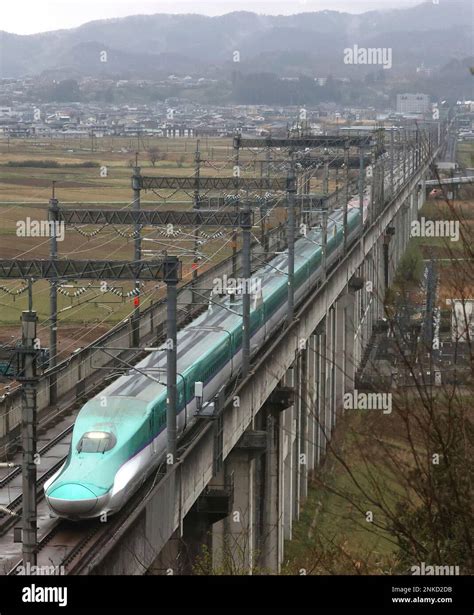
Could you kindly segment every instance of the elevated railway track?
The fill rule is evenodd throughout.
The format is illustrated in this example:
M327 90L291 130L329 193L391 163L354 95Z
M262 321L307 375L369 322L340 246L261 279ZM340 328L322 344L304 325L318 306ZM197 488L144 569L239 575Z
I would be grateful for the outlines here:
M170 473L165 474L163 463L117 514L104 520L96 520L73 523L52 518L42 500L38 502L39 524L38 565L52 565L63 568L69 574L86 574L107 569L103 567L104 558L118 548L122 540L135 535L132 528L145 525L152 534L160 533L162 537L152 542L149 549L144 547L144 554L136 555L136 562L125 571L145 572L153 559L176 528L176 514L180 521L212 479L212 452L214 445L209 448L214 427L209 423L200 421L180 441L179 465ZM275 376L268 377L272 354L276 350L286 348L288 360L283 361L283 365L294 360L295 341L302 338L309 339L312 331L302 332L306 325L314 330L318 320L335 302L337 297L364 262L368 252L373 249L404 202L413 195L435 156L433 151L411 175L405 176L403 163L395 169L394 193L386 192L385 200L378 216L369 220L361 235L347 244L347 253L332 264L325 277L312 287L300 302L295 322L289 327L282 326L270 341L260 348L253 358L252 374L244 381L237 376L229 385L234 390L242 391L242 398L246 400L245 410L238 410L232 418L226 404L223 458L228 456L268 396L266 392L279 380L278 373L286 369L280 365ZM162 518L156 531L148 528L147 512L150 505ZM65 433L44 453L51 453L65 444L70 433ZM65 458L62 458L43 473L39 480L44 482ZM186 479L200 472L201 477L191 493ZM14 556L11 552L9 561L14 563L10 573L15 574L19 569L19 562L13 562ZM4 477L5 485L0 482L0 498L4 487L16 479ZM387 170L384 182L388 187L394 178ZM267 373L267 381L264 386L261 381L262 370ZM256 391L252 394L251 379L255 379ZM115 572L123 564L117 562ZM155 503L158 496L161 504ZM195 316L188 315L187 321ZM21 505L21 500L13 506Z

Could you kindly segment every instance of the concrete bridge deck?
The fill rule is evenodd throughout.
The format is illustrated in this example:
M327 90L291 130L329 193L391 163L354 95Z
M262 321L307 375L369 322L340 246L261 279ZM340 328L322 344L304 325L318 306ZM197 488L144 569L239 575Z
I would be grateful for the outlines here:
M254 361L251 372L225 404L220 425L213 421L206 422L169 473L156 484L121 528L87 560L81 574L142 574L153 565L166 574L176 574L188 570L201 545L206 544L212 554L214 566L219 567L229 549L242 571L250 571L256 566L267 572L278 573L283 559L283 542L292 537L292 525L306 496L308 475L319 463L336 424L343 394L354 388L354 376L375 323L383 314L383 297L410 238L410 225L425 201L425 179L436 156L435 152L425 160L365 231L322 285L312 291L299 308L293 323L281 331ZM221 508L213 511L210 502L216 495L221 498Z

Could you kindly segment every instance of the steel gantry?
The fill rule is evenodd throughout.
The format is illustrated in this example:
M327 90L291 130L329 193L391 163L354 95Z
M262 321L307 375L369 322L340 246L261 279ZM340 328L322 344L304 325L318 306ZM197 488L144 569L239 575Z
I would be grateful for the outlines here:
M343 148L347 145L355 147L369 147L374 144L373 135L353 136L341 134L342 135L322 135L303 137L273 138L274 137L262 138L245 138L239 135L235 136L234 141L234 147L247 148L281 148L304 149L309 149L321 147L338 147Z
M208 191L212 190L219 191L231 190L260 191L286 191L287 177L271 177L267 178L255 177L199 177L199 186L201 190ZM196 177L152 177L140 176L140 188L143 190L163 189L168 190L183 190L196 191Z
M40 260L0 260L0 279L26 279L39 278L57 281L62 278L77 279L110 279L133 280L141 279L150 280L161 280L167 284L167 381L167 414L168 454L173 461L176 459L177 375L177 326L176 322L177 302L177 286L182 276L181 262L174 256L166 256L161 261L145 262L102 261ZM22 385L23 495L22 527L23 561L24 565L36 565L37 533L36 487L37 423L37 389L36 358L40 351L36 335L37 313L31 309L22 313L22 345L14 350L19 356L20 372L14 376Z
M103 224L116 225L165 226L171 224L185 226L215 226L234 227L239 225L240 218L239 212L206 210L202 209L191 211L123 210L103 210L93 209L87 210L62 208L58 215L58 219L68 225L99 225Z

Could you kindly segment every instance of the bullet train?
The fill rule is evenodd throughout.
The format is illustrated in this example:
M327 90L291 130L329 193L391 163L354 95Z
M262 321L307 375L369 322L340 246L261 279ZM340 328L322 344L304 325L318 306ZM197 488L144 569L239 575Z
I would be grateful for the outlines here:
M82 407L75 421L69 453L63 466L44 485L47 504L57 516L75 520L92 518L117 512L165 457L167 442L166 417L166 351L155 351L111 384ZM238 313L242 311L242 297L218 299L219 305L211 304L209 309L178 333L177 429L180 436L196 419L195 382L203 382L203 401L210 400L240 369L242 357L242 320ZM287 299L287 254L280 254L252 275L261 281L261 292L251 302L251 352L263 345L285 319ZM321 230L313 230L295 241L295 303L300 302L321 276ZM331 266L344 253L343 208L331 212L328 223L327 265ZM353 196L348 205L348 246L360 234L363 225L358 196ZM370 186L364 194L363 221L366 217L370 196ZM397 170L397 182L401 173Z

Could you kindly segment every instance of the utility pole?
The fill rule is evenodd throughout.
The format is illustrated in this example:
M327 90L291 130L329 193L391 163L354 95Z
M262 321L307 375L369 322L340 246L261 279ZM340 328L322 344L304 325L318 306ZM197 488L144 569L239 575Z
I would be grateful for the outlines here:
M322 219L322 277L325 282L327 275L327 244L328 236L327 232L328 222L328 201L326 197L324 197L322 205L322 209L321 213Z
M240 134L235 135L233 144L234 146L234 164L233 175L237 180L237 187L239 184L238 180L240 177ZM232 275L235 279L237 276L237 229L233 227L232 236ZM238 192L237 188L237 197L234 204L234 211L238 213L238 205L239 201Z
M22 384L22 441L23 453L22 476L23 497L22 526L23 563L24 567L36 565L37 529L36 480L36 448L37 444L36 429L36 411L37 382L36 375L36 335L37 317L35 311L22 311L22 337L21 360L21 370L18 379Z
M385 131L382 129L380 133L380 138L378 142L376 153L376 158L378 170L378 180L377 178L379 189L379 204L378 211L381 211L383 209L385 202L385 185L384 181L385 175L385 164L384 159L382 155L384 151L385 139Z
M200 142L197 138L195 156L195 179L194 202L194 208L197 212L200 208L200 171L201 165ZM194 292L197 286L198 270L198 265L199 259L198 255L199 247L199 226L196 226L194 230L194 253L192 277L192 287ZM193 295L192 301L195 302L195 298Z
M29 277L28 282L28 311L32 313L33 307L33 279Z
M368 206L368 219L370 223L375 217L375 210L378 200L378 190L377 175L378 171L377 166L376 155L374 155L374 148L372 147L369 155L370 165L370 169L369 182L367 182L370 186L370 198Z
M394 177L394 130L392 125L390 133L390 172L391 194L391 198L393 198L395 192Z
M407 177L407 133L406 129L404 129L403 140L403 150L402 154L403 158L403 176L404 184L406 183Z
M287 244L288 244L288 297L287 320L287 325L291 324L294 316L294 276L295 254L295 197L296 191L295 170L294 157L292 153L290 167L287 180L287 197L288 219Z
M260 233L261 237L260 238L261 244L264 250L264 257L266 258L268 254L268 250L269 248L268 243L268 239L266 231L266 221L267 211L267 206L265 203L260 206Z
M418 126L416 128L416 165L417 169L419 167L421 163L420 146L420 130Z
M57 403L57 375L54 370L57 364L57 298L58 278L50 280L50 333L49 356L49 368L53 370L50 377L50 405ZM52 185L52 197L49 202L50 241L50 261L56 261L58 256L57 241L57 230L59 218L59 203L55 196L55 183L53 180Z
M264 255L266 259L269 251L269 240L267 232L267 215L268 211L266 201L261 209L262 222L261 224L262 242L264 249ZM265 167L266 171L266 176L268 180L270 179L272 158L272 149L268 147L266 150L266 163Z
M324 157L325 161L324 166L323 187L323 192L325 196L329 194L329 165L328 156L326 153Z
M177 333L177 287L179 279L179 271L180 263L177 257L167 256L164 262L164 281L167 287L167 374L167 469L169 472L176 461L177 447Z
M266 148L266 166L265 164L266 170L266 177L268 178L270 177L271 167L272 155L272 151L270 147Z
M251 272L251 212L248 200L244 201L243 209L240 213L241 217L242 241L243 246L242 251L242 270L244 281L244 288L242 306L242 373L244 377L248 375L250 364L250 341L251 335L250 312L251 294L250 296Z
M365 179L365 171L364 150L362 146L359 149L359 199L360 219L360 223L362 227L364 223L364 201Z
M350 189L349 160L350 148L349 143L346 142L344 149L345 178L345 191L344 204L343 221L344 243L344 253L346 253L347 247L347 236L348 230L347 226L348 220L348 204L350 197Z
M140 281L136 278L135 285L135 289L134 308L131 320L132 336L132 347L139 347L140 343ZM133 197L133 211L140 212L141 206L141 195L140 168L138 165L138 152L136 156L132 179ZM141 234L141 226L137 218L134 227L134 261L137 267L141 260L142 239Z

